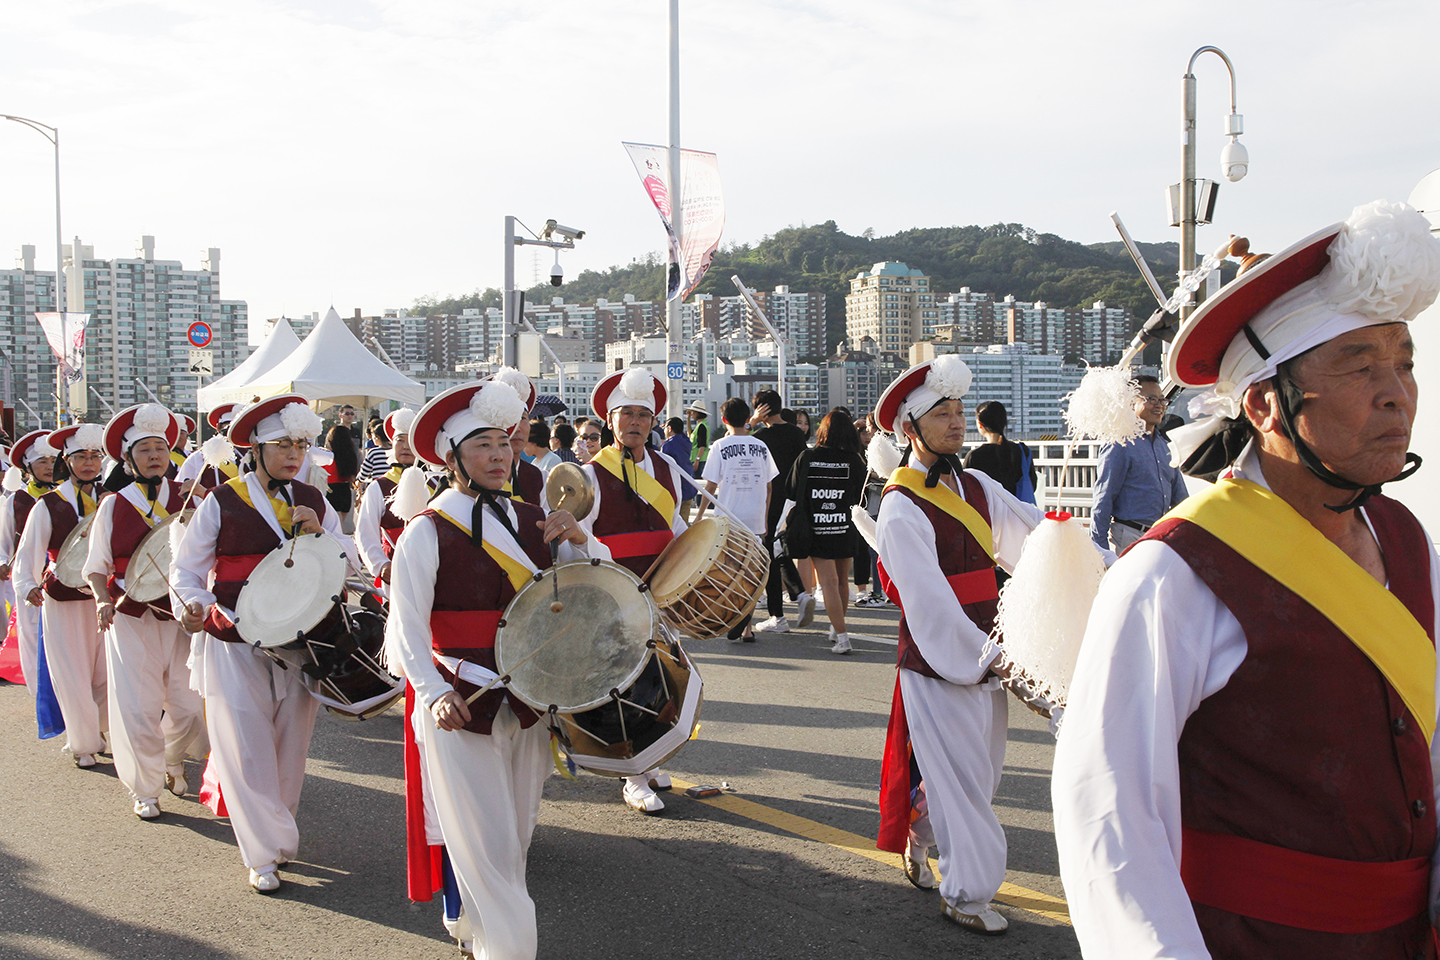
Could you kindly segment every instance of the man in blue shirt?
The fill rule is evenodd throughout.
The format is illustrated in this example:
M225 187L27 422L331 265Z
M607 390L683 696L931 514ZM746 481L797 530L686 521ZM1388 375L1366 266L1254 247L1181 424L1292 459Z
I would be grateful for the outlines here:
M1140 392L1133 409L1145 424L1146 432L1139 437L1121 444L1107 444L1101 447L1096 482L1093 489L1091 538L1102 549L1111 547L1118 553L1135 541L1156 521L1188 494L1179 468L1171 466L1170 446L1157 427L1169 408L1156 377L1141 374L1135 379Z

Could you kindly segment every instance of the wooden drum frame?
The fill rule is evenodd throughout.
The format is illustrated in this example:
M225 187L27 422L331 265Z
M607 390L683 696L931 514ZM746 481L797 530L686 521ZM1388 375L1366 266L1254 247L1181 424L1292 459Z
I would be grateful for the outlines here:
M751 614L765 590L771 558L751 533L724 517L704 517L671 542L657 559L649 580L651 592L666 624L698 641L724 635Z

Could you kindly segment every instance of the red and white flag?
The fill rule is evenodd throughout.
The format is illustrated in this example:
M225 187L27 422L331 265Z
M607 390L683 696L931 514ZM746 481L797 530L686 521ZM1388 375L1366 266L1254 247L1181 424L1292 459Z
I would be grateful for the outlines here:
M85 330L90 315L86 313L37 312L35 316L42 327L67 383L77 382L84 376L84 363Z
M724 202L716 154L686 149L680 150L680 199L681 228L678 243L672 220L672 193L668 177L668 149L663 146L625 142L624 146L633 162L644 187L661 218L667 232L670 267L667 282L666 299L685 299L697 288L709 267L722 235L725 219Z

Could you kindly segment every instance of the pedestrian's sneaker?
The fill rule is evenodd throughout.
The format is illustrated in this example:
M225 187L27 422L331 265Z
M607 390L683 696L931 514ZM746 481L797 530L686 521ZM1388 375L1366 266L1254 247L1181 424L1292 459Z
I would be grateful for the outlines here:
M965 929L982 935L997 936L1005 933L1008 928L1008 921L988 903L968 902L957 904L942 898L942 914Z
M904 867L907 878L912 885L922 890L932 890L938 888L938 883L933 872L928 863L929 853L929 848L920 848L913 845L907 840L906 848L904 852Z
M831 653L842 655L851 653L852 647L847 633L831 634L834 641L831 647Z
M161 812L157 802L153 800L148 800L138 799L134 802L133 811L136 816L143 820L152 820L158 818Z
M856 605L865 607L874 606L882 606L887 604L888 600L883 594L872 592L863 596L856 601Z
M621 795L626 804L636 810L648 814L658 813L664 809L663 802L649 785L644 778L632 778L626 777Z
M770 632L781 633L788 632L791 628L789 623L786 617L782 615L777 617L771 617L756 625L753 629L757 632Z
M280 887L281 883L274 866L266 868L263 872L258 872L252 868L249 872L248 884L258 893L264 894L276 891Z
M798 607L797 626L802 629L809 626L813 622L816 604L815 597L808 593L801 593L796 602Z

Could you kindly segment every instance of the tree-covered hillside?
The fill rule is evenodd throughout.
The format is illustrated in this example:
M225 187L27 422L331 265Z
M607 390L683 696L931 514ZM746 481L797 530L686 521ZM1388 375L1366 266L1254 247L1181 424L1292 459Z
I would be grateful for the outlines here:
M965 287L1000 298L1010 294L1022 301L1042 300L1056 307L1087 306L1095 300L1129 308L1139 320L1149 316L1156 304L1120 241L1086 246L1016 224L911 229L887 237L847 235L829 220L823 224L785 228L755 244L734 243L720 248L698 292L726 296L736 294L730 277L737 273L749 287L766 291L782 283L797 292L820 291L826 293L827 343L833 345L844 337L844 299L854 275L880 261L899 260L931 276L931 289L942 296ZM656 254L602 271L587 270L558 288L545 284L526 291L527 301L544 303L558 294L570 302L591 302L599 297L617 301L627 292L642 300L658 300L663 294L664 264ZM499 306L501 292L492 288L466 296L439 300L424 298L415 302L417 312L452 313L466 307ZM1139 244L1165 289L1173 289L1179 244Z

